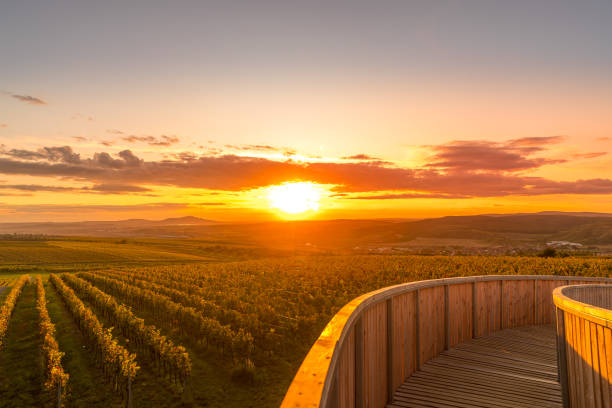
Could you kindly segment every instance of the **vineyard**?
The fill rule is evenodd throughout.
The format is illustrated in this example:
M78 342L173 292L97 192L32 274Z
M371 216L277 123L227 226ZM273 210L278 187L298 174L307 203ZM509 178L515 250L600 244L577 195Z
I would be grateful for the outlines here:
M10 286L0 292L0 398L3 407L54 406L77 407L274 407L278 405L302 359L326 323L341 306L360 294L397 283L434 278L491 274L535 274L609 276L612 272L612 258L464 257L373 256L337 256L291 257L220 263L196 263L149 266L108 265L104 267L66 273L50 273L0 277L0 286Z

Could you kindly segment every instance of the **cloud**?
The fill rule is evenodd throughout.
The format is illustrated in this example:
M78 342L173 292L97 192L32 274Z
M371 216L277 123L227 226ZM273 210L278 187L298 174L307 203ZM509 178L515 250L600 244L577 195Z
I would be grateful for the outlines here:
M566 139L566 137L559 135L560 136L537 137L528 137L510 140L508 145L513 146L535 146L539 147L543 145L552 144L556 144L560 143Z
M34 160L45 159L54 162L61 162L75 164L80 163L80 155L74 152L70 146L62 146L60 147L44 147L35 151L20 149L13 149L6 151L2 148L0 150L0 154L25 160Z
M291 156L297 153L294 149L283 147L277 147L269 145L260 145L256 144L242 145L235 145L227 144L223 146L229 149L241 151L262 152L267 152L274 153L279 152L286 156ZM210 144L214 141L209 141Z
M349 160L372 161L371 160L377 161L381 160L381 159L367 155L368 154L357 154L355 155L342 157L342 159Z
M3 189L33 192L42 192L40 191L49 192L66 192L78 190L80 189L72 187L56 186L50 186L30 184L28 185L24 184L12 185L8 185L4 184L0 185L0 189Z
M25 95L11 94L12 97L25 103L31 104L34 105L46 105L46 102L39 98L27 95Z
M514 172L535 169L546 165L564 163L567 159L555 159L539 157L531 157L534 153L544 150L542 144L556 143L554 137L547 138L527 138L513 140L507 143L500 143L484 141L457 141L442 145L428 147L435 153L427 167L458 172L490 171L497 172ZM537 140L540 140L540 145L536 144Z
M87 141L87 138L80 136L73 136L72 138L79 142L82 142Z
M31 193L38 192L56 192L60 193L65 192L91 193L100 194L112 194L135 193L144 193L151 192L151 189L136 185L114 184L99 184L91 187L85 186L76 187L64 186L54 186L34 184L0 184L0 190L8 190L23 191Z
M167 156L165 160L145 161L128 149L113 155L106 152L99 152L88 158L82 158L68 146L42 148L37 151L2 148L2 153L9 158L0 158L0 173L61 178L103 186L89 191L143 194L150 190L141 186L168 186L229 191L242 191L295 180L311 181L334 186L334 193L361 193L360 199L445 198L490 197L514 195L568 194L612 194L612 181L607 179L556 181L540 177L527 177L519 171L554 163L561 163L565 160L532 157L534 148L541 149L531 141L498 143L478 141L462 141L429 147L434 154L430 163L419 168L400 167L391 163L374 161L336 162L303 162L234 155L200 156L187 152ZM543 143L553 143L550 138Z
M148 192L152 191L151 189L139 186L134 185L112 184L99 184L88 189L91 191L105 193L109 194L110 193L131 193Z
M124 141L131 143L140 142L144 142L152 146L170 146L179 142L181 140L175 136L161 135L160 137L148 136L140 136L130 135L120 138Z
M356 196L352 196L348 197L349 199L370 200L378 200L401 199L413 199L424 198L447 199L456 199L471 198L470 196L458 194L431 194L423 193L425 194L411 193L401 193L399 194L388 194L376 195Z
M590 153L581 153L573 154L572 157L576 159L587 159L599 157L606 155L607 155L607 152L594 152Z
M192 207L190 204L176 203L150 203L146 204L124 205L46 205L4 205L0 204L0 209L13 214L46 214L50 215L55 214L78 213L78 214L87 213L94 213L109 212L113 213L122 212L126 212L130 213L137 212L166 211L172 211L188 209Z
M600 137L596 139L597 141L606 142L612 141L612 137Z
M5 128L9 126L5 123L0 123L0 128Z

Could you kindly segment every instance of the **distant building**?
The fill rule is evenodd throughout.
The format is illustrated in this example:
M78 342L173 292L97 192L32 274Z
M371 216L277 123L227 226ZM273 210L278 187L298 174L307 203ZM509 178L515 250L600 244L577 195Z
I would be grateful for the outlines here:
M576 249L581 248L584 246L582 244L573 242L565 241L550 241L546 243L547 246L555 248L561 248Z

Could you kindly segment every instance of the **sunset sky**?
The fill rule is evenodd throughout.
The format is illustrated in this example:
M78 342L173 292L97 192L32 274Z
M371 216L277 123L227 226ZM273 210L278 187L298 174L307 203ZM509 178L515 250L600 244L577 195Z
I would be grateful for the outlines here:
M96 220L173 217L191 215L219 220L242 221L284 218L416 218L447 215L548 211L612 211L612 1L390 1L21 1L0 3L0 222ZM291 217L269 202L275 185L297 181L307 182L321 195L318 205Z

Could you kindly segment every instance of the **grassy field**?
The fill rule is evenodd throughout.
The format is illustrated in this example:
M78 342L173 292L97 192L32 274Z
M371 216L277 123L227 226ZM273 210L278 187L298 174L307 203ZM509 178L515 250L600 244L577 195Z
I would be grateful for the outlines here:
M273 257L263 258L260 252L238 247L234 256L218 255L232 252L230 248L209 248L203 242L130 241L122 244L116 240L80 239L0 243L0 279L13 283L23 273L43 276L49 315L56 328L56 339L63 356L62 366L70 376L65 405L69 407L119 407L125 405L121 397L105 379L102 366L96 362L94 350L56 288L49 280L50 273L71 273L85 283L100 290L127 307L147 325L154 325L161 335L184 347L191 361L189 386L174 382L162 374L129 331L121 330L116 317L87 301L74 286L75 292L106 328L114 327L113 338L135 356L140 368L132 385L135 407L182 407L187 400L195 407L277 407L301 361L326 323L341 306L358 295L384 286L421 279L486 274L538 274L608 276L612 273L612 258L584 258L393 256L388 255ZM53 400L43 386L45 380L34 283L29 283L18 299L0 355L0 399L3 407L51 406ZM189 320L181 320L190 309L192 315L217 324L229 333L247 333L249 348L226 348L215 345L221 333L185 328ZM168 313L155 313L155 308L143 302L147 299L164 300ZM9 289L0 293L0 302L4 302Z

